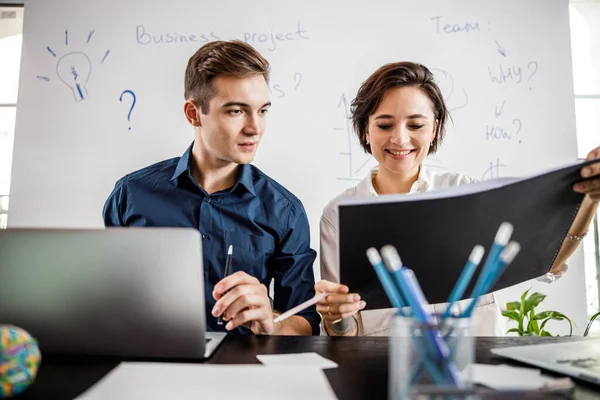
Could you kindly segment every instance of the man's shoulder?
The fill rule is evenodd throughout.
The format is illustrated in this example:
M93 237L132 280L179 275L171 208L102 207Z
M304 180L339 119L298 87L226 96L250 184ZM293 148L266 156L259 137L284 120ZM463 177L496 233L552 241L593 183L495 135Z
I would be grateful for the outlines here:
M165 182L170 180L178 164L180 157L176 157L170 159L164 160L139 169L129 173L121 178L118 182L123 185L142 184L150 183L154 184L161 181Z
M302 203L299 198L281 184L254 165L250 165L254 184L257 189L257 195L264 199L271 198L275 200L282 200L288 203L289 205L303 209Z

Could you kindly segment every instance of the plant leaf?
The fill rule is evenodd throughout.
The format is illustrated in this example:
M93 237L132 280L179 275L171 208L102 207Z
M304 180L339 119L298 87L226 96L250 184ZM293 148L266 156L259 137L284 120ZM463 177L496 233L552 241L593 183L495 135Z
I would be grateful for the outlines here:
M551 317L556 312L554 311L543 311L534 316L535 321L536 320L542 320Z
M525 300L525 304L524 308L525 312L528 312L541 303L546 297L547 296L538 292L534 292L536 293L531 294L527 300Z
M528 293L531 288L529 289L527 289L521 296L521 302L524 302L526 298Z
M538 335L539 335L540 332L538 323L536 319L535 318L535 313L533 307L530 311L529 316L529 322L528 326L530 326L531 328L528 327L528 331L530 329Z
M542 330L540 334L540 336L553 336L550 333L544 330Z
M507 310L520 310L520 308L521 302L516 301L514 302L508 302L506 305Z
M544 320L540 326L540 330L544 330L543 329L548 321L553 320L561 321L563 320L567 320L570 326L570 331L569 336L572 336L572 329L573 325L571 320L565 315L559 312L555 311L551 311L551 315L550 315Z
M506 333L508 334L509 333L516 333L520 336L523 336L523 332L517 328L513 328L509 329Z
M514 320L518 322L522 322L522 318L518 311L510 310L503 310L502 313L502 315L510 319Z

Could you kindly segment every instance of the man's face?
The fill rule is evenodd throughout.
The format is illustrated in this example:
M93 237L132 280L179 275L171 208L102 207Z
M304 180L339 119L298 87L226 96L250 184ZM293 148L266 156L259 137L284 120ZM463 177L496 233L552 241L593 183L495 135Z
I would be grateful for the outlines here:
M200 129L196 130L196 139L204 153L221 161L242 164L246 164L252 162L266 126L266 114L270 106L268 86L262 75L240 78L229 76L220 76L215 78L212 83L215 93L209 103L209 111L205 115L203 110L199 110Z

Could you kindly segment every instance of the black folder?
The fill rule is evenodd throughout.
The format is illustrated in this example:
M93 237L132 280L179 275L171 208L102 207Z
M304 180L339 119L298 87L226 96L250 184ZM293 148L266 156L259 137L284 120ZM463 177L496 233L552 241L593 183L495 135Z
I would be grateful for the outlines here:
M452 188L407 195L383 195L376 197L356 197L339 202L339 239L340 280L367 302L366 309L376 309L392 307L366 255L368 247L380 248L390 243L396 247L404 265L413 270L429 303L442 303L446 301L474 246L479 243L487 251L464 297L469 296L501 223L507 221L514 225L512 239L521 245L521 251L490 291L502 289L546 274L552 265L579 209L584 196L573 191L572 186L582 180L579 169L596 161L579 161L531 176L491 180Z

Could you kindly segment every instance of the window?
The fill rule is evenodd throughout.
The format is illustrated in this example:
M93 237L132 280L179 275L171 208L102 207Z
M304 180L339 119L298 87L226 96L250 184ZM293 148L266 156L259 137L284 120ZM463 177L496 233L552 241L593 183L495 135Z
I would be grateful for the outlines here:
M22 38L23 7L5 6L0 8L0 58L2 62L0 66L0 229L6 228L9 197L10 182L16 113Z
M600 40L600 0L571 0L570 12L571 22L571 36L573 64L578 151L579 157L585 157L590 150L600 145L600 121L597 116L600 115ZM598 297L599 291L598 273L600 272L599 223L597 214L583 243L588 312L590 316L597 312L600 306ZM594 323L591 332L596 334L600 332L600 323Z

